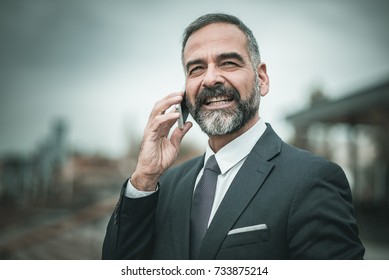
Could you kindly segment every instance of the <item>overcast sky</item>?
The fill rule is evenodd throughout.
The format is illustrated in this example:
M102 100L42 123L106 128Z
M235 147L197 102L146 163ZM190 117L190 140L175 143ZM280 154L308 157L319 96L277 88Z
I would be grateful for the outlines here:
M128 150L128 135L133 134L141 135L151 109L156 101L171 92L181 90L184 84L184 77L180 61L180 41L183 30L189 23L202 14L212 12L226 12L238 16L251 28L258 40L263 61L267 64L270 81L270 93L262 100L260 112L265 121L270 122L281 137L287 140L293 131L284 119L286 115L304 108L311 91L318 86L329 96L335 99L356 89L373 84L389 77L389 0L336 0L314 1L310 0L234 1L214 1L206 0L186 1L172 0L166 1L80 0L0 0L0 155L12 152L27 154L32 152L38 143L48 135L51 123L57 118L65 118L69 127L68 141L74 148L116 156L120 156ZM196 126L183 141L205 144L206 138Z

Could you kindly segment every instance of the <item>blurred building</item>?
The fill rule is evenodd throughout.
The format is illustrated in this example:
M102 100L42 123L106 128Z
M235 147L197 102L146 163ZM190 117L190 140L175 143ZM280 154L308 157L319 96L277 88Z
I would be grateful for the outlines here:
M35 151L30 155L24 155L14 154L3 157L0 163L0 201L11 204L16 203L20 205L25 205L33 203L46 204L49 197L63 191L63 188L68 187L62 173L63 169L67 162L68 154L66 143L66 122L59 120L54 123L48 136L40 143Z
M108 218L116 203L119 191L124 178L120 171L120 166L131 169L133 164L128 164L128 158L118 159L110 159L101 155L88 155L80 152L76 153L69 148L67 141L67 124L63 121L55 121L49 133L30 154L18 154L3 156L0 161L0 259L100 259L101 246Z
M360 221L360 225L362 229L366 228L365 233L371 234L375 240L389 241L389 79L374 85L352 92L337 100L329 100L318 90L311 95L311 102L309 108L288 116L287 120L293 124L295 131L294 145L320 154L336 162L344 168L352 189L357 217Z
M117 202L122 184L135 168L141 139L139 135L130 132L128 154L116 159L109 158L101 154L86 154L81 151L75 152L68 147L66 139L66 126L64 122L56 122L48 135L30 155L16 155L3 157L0 161L0 259L100 259L102 244L108 220ZM190 146L183 144L176 164L201 153Z

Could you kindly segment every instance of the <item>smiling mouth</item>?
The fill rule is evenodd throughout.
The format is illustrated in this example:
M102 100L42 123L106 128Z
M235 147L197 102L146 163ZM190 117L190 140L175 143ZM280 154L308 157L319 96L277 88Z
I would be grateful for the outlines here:
M216 106L220 105L227 104L234 100L234 98L233 97L223 96L218 96L216 97L211 97L207 98L204 100L204 104L208 106Z

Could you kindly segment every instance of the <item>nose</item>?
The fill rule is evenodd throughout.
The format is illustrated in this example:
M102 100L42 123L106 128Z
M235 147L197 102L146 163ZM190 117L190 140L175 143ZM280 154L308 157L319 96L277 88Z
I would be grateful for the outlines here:
M203 77L202 86L205 87L213 87L219 84L223 84L224 83L224 79L222 75L221 74L219 69L213 65L209 65L207 68L205 73Z

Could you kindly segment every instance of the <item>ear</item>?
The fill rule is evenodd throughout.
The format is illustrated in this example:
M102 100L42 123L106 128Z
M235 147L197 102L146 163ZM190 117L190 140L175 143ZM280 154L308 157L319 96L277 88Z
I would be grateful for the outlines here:
M261 87L261 96L265 96L268 93L269 89L269 78L267 74L267 68L265 63L260 63L257 68L258 72L259 83Z

